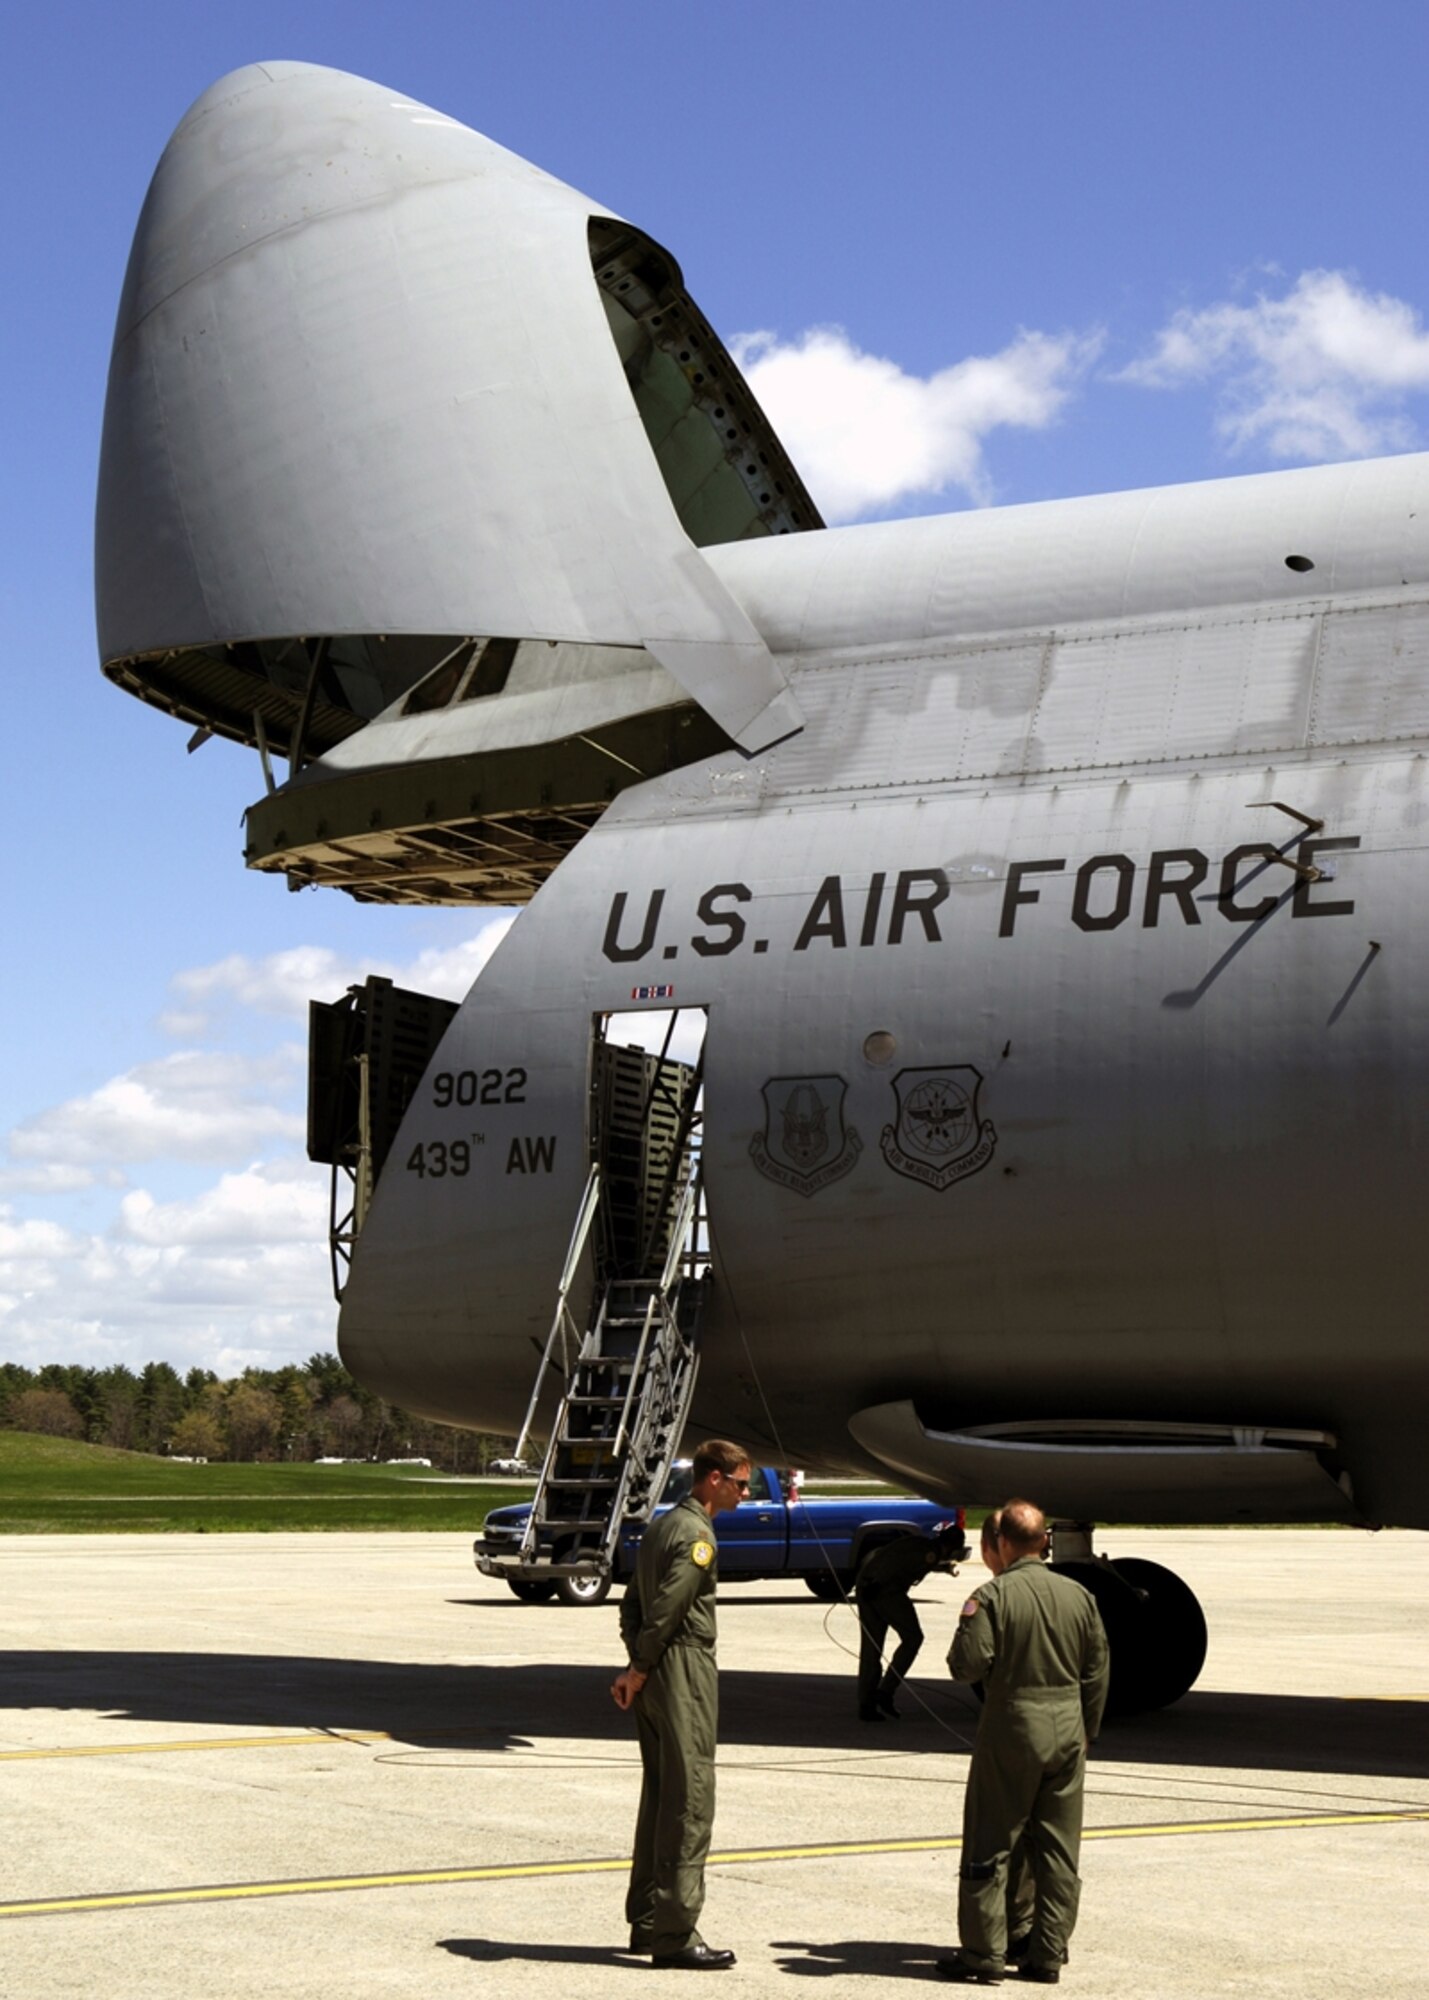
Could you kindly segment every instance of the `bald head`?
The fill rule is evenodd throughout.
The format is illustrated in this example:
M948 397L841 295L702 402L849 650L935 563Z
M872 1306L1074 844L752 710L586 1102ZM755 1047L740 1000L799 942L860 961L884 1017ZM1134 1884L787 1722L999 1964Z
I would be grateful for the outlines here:
M996 1532L1000 1543L1010 1551L1009 1560L1041 1555L1047 1542L1047 1525L1044 1513L1031 1502L1023 1499L1012 1499L999 1510L999 1524Z

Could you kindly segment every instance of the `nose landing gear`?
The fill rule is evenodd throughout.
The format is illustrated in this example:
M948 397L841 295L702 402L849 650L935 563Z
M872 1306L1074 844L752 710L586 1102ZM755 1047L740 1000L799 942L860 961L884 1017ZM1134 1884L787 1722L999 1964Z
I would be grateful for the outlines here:
M1053 1526L1053 1563L1057 1570L1085 1586L1095 1599L1107 1632L1111 1669L1108 1713L1125 1715L1168 1706L1188 1691L1203 1668L1207 1647L1207 1625L1197 1598L1179 1576L1158 1563L1135 1557L1111 1559L1093 1554L1091 1524L1062 1522Z

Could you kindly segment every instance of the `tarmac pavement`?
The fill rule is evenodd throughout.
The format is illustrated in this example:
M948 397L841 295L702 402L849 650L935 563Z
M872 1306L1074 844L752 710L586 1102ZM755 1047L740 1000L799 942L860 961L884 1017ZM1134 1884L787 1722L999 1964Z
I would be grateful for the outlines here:
M0 1536L0 1787L7 1836L0 1865L0 1993L8 2000L181 2000L279 1995L533 1996L577 1988L584 2000L688 1986L625 1954L621 1905L639 1781L633 1727L607 1697L620 1658L615 1611L525 1605L475 1572L459 1535ZM1211 1652L1198 1687L1173 1709L1107 1727L1089 1769L1082 1915L1062 1990L1112 2000L1205 2000L1214 1995L1420 2000L1429 1987L1429 1938L1420 1893L1429 1860L1429 1536L1238 1530L1107 1533L1098 1546L1167 1563L1198 1592L1211 1627ZM800 1584L722 1586L719 1807L703 1932L740 1955L725 1990L770 1995L816 1979L828 2000L902 1995L954 1942L956 1846L974 1707L947 1679L942 1661L975 1564L918 1592L927 1639L898 1722L870 1728L855 1719L853 1613L817 1602Z

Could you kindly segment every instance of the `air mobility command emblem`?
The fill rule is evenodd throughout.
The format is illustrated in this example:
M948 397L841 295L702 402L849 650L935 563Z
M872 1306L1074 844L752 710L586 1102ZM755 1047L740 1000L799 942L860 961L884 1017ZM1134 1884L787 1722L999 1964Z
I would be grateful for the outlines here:
M762 1088L766 1114L764 1129L752 1137L748 1151L758 1171L772 1181L809 1197L850 1173L863 1148L857 1129L844 1124L843 1107L848 1085L838 1076L771 1077Z
M707 1540L701 1539L693 1543L690 1550L691 1558L696 1565L702 1568L708 1568L713 1560L715 1551L713 1545Z
M894 1170L939 1192L985 1167L992 1156L997 1138L992 1122L978 1118L978 1101L982 1078L975 1066L904 1068L890 1080L897 1104L897 1121L884 1127L879 1144L885 1160Z

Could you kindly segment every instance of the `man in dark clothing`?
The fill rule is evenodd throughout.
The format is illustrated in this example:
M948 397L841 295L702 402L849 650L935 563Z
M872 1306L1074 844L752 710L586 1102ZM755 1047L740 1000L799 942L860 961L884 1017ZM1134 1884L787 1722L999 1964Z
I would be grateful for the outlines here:
M909 1592L935 1568L951 1568L955 1556L962 1553L962 1537L954 1530L936 1538L905 1533L871 1551L858 1568L855 1590L861 1637L858 1671L858 1711L860 1720L870 1724L898 1716L895 1698L921 1647L924 1634ZM899 1646L885 1669L883 1659L884 1643L890 1627L898 1634Z
M651 1523L642 1537L636 1568L621 1605L620 1625L630 1664L611 1686L618 1707L634 1710L642 1763L642 1786L626 1909L632 1951L650 1952L655 1966L670 1969L723 1969L736 1963L733 1951L710 1949L696 1927L704 1899L704 1868L711 1836L714 1809L718 1692L715 1648L717 1553L712 1517L737 1505L749 1490L748 1455L729 1441L711 1440L696 1449L690 1493Z
M1003 1978L1007 1938L1006 1909L1009 1863L1023 1841L1036 1889L1033 1930L1019 1976L1040 1983L1057 1983L1080 1897L1079 1860L1086 1750L1100 1727L1109 1678L1107 1643L1099 1614L1088 1591L1044 1566L1046 1519L1030 1502L1016 1500L1003 1507L998 1543L1003 1569L964 1603L948 1661L955 1681L982 1681L986 1694L966 1790L959 1888L960 1953L937 1964L943 1976L965 1983L997 1985Z

